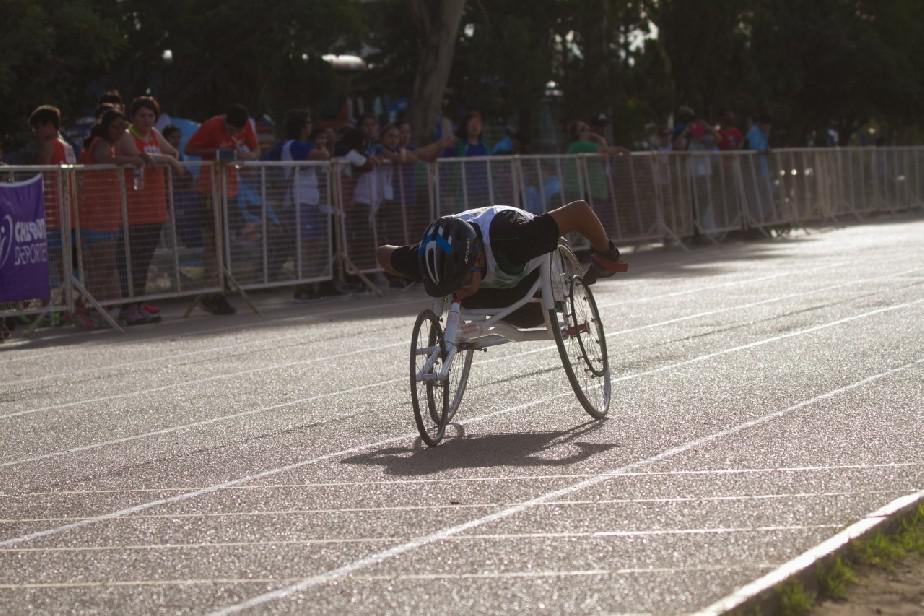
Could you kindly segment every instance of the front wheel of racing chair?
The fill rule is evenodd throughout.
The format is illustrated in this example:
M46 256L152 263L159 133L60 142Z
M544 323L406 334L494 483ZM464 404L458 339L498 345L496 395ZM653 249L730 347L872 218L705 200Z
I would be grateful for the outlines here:
M558 259L558 263L553 263L552 273L553 277L552 285L556 308L549 311L549 322L566 374L574 392L588 414L597 419L604 419L609 409L611 394L611 376L604 328L591 290L583 281L577 260L568 248L560 245L557 253L553 253L553 259Z
M446 352L442 328L435 314L430 310L424 310L418 315L413 329L410 351L410 390L416 425L422 440L429 446L436 446L443 438L448 419L449 391L448 383L438 379Z

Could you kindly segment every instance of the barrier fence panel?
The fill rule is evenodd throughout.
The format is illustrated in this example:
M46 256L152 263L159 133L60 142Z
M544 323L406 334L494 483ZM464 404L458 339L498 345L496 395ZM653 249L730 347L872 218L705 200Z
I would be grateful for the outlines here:
M335 200L340 218L340 227L342 242L340 249L346 261L348 273L381 271L375 259L376 247L384 242L384 237L397 235L397 225L392 225L393 220L381 219L379 215L386 197L384 179L391 180L394 170L390 165L369 169L355 167L348 163L335 163L334 172L337 177L337 187Z
M683 153L665 153L656 154L652 156L653 173L659 188L659 193L663 222L675 237L680 238L689 237L694 234L694 213L693 197L687 180L686 157Z
M422 162L411 162L394 166L394 202L385 206L391 210L385 214L399 219L400 225L394 226L397 232L393 236L384 238L387 243L396 244L413 244L420 240L424 231L433 218L430 195L430 166Z
M252 162L222 166L223 184L229 186L225 201L225 266L237 284L246 289L262 288L328 280L333 278L333 254L332 197L330 177L331 167L327 162ZM231 174L237 175L236 192L230 189Z
M72 239L70 231L69 191L71 185L67 180L65 167L51 166L12 167L0 167L0 182L9 188L34 181L37 175L41 176L45 220L44 237L47 243L47 254L32 254L31 246L28 255L15 251L16 230L12 220L0 220L0 267L15 267L17 262L30 261L38 263L47 258L49 300L23 297L25 290L5 289L2 296L16 295L21 298L14 302L0 302L0 317L5 316L35 314L51 311L53 315L52 320L57 320L58 313L72 310L74 298L69 280L72 272Z
M656 155L650 154L634 154L628 159L631 166L631 175L635 197L634 203L633 222L639 239L656 240L663 240L667 234L661 209L660 194L651 159Z
M913 206L917 208L924 208L924 148L913 148L912 159L912 163L914 179Z
M487 157L439 158L435 163L436 201L435 215L439 216L461 212L470 209L499 204L519 206L518 181L516 175L516 168L513 157Z
M100 303L110 305L218 291L222 288L217 244L217 214L214 204L214 178L212 165L208 163L185 163L181 172L160 165L129 168L106 165L79 166L74 169L76 187L73 212L78 273L88 292Z
M519 186L521 207L526 210L538 215L565 205L568 201L565 194L562 174L563 164L560 156L554 155L519 156Z
M736 178L734 166L726 163L725 157L717 152L689 152L684 154L685 162L682 168L691 194L696 225L700 231L708 235L722 233L741 228L743 223L738 204L740 200L739 182Z
M805 204L799 213L797 222L804 224L808 221L830 219L835 205L841 197L842 183L842 174L840 173L839 152L833 148L828 150L813 150L806 158L806 180L813 183L814 198Z
M619 243L634 243L642 241L659 239L663 235L659 230L657 222L658 214L656 201L649 200L643 205L641 192L643 188L649 198L653 192L650 174L650 166L638 161L638 156L626 155L606 156L593 155L582 157L586 165L587 185L593 187L600 184L601 190L590 190L592 203L610 236ZM598 192L608 194L606 199L596 196ZM645 172L638 171L637 167L645 168ZM640 187L640 180L647 183ZM602 185L602 179L606 179L606 184Z
M579 199L578 177L579 173L577 161L574 157L554 155L531 155L517 157L516 175L517 173L519 207L537 215L559 208L572 200ZM571 234L568 238L572 248L579 249L589 248L587 241L577 234ZM569 180L574 185L571 191L574 195L566 195L565 179L562 174L570 167L573 172Z
M590 202L610 234L618 243L691 237L697 229L712 234L747 226L769 226L924 207L924 147L869 148L852 147L823 149L782 149L769 152L640 153L608 157L595 155L551 155L438 159L435 163L381 164L372 169L356 168L345 162L231 163L183 162L183 168L145 166L138 169L94 164L56 167L7 167L0 169L0 182L20 182L42 175L50 300L0 304L0 315L72 311L87 303L74 293L71 277L97 301L109 306L223 290L226 270L244 289L288 285L333 279L335 259L342 258L349 272L380 272L374 253L379 244L411 244L417 241L428 223L440 215L492 204L511 204L539 214L581 198ZM574 237L578 249L587 244Z

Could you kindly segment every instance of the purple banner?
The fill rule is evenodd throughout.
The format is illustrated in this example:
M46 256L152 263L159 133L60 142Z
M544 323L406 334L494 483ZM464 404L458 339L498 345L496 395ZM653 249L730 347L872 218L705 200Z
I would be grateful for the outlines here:
M48 300L50 296L48 261L48 252L43 201L43 180L40 174L29 181L13 183L0 183L0 302L11 302L34 299Z

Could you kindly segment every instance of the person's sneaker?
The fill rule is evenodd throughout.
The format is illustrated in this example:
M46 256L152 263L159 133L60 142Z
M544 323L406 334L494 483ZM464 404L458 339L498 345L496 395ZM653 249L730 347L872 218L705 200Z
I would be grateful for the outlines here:
M628 271L628 264L620 261L620 254L613 242L609 239L609 245L606 252L591 251L591 261L588 269L582 278L585 283L589 285L594 284L598 279L610 277L616 273Z
M141 309L146 313L150 315L157 315L161 312L158 306L148 303L141 304Z
M219 315L228 315L236 313L236 309L231 305L223 294L216 294L205 295L200 301L202 306L208 313Z

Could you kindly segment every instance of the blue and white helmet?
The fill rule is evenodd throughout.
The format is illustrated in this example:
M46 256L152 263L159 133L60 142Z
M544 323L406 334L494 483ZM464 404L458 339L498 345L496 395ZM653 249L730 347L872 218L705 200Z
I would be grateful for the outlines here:
M470 223L453 216L444 216L433 223L427 228L418 246L417 255L419 269L423 279L426 292L432 297L441 297L451 294L463 285L468 274L474 267L481 248L479 236Z

